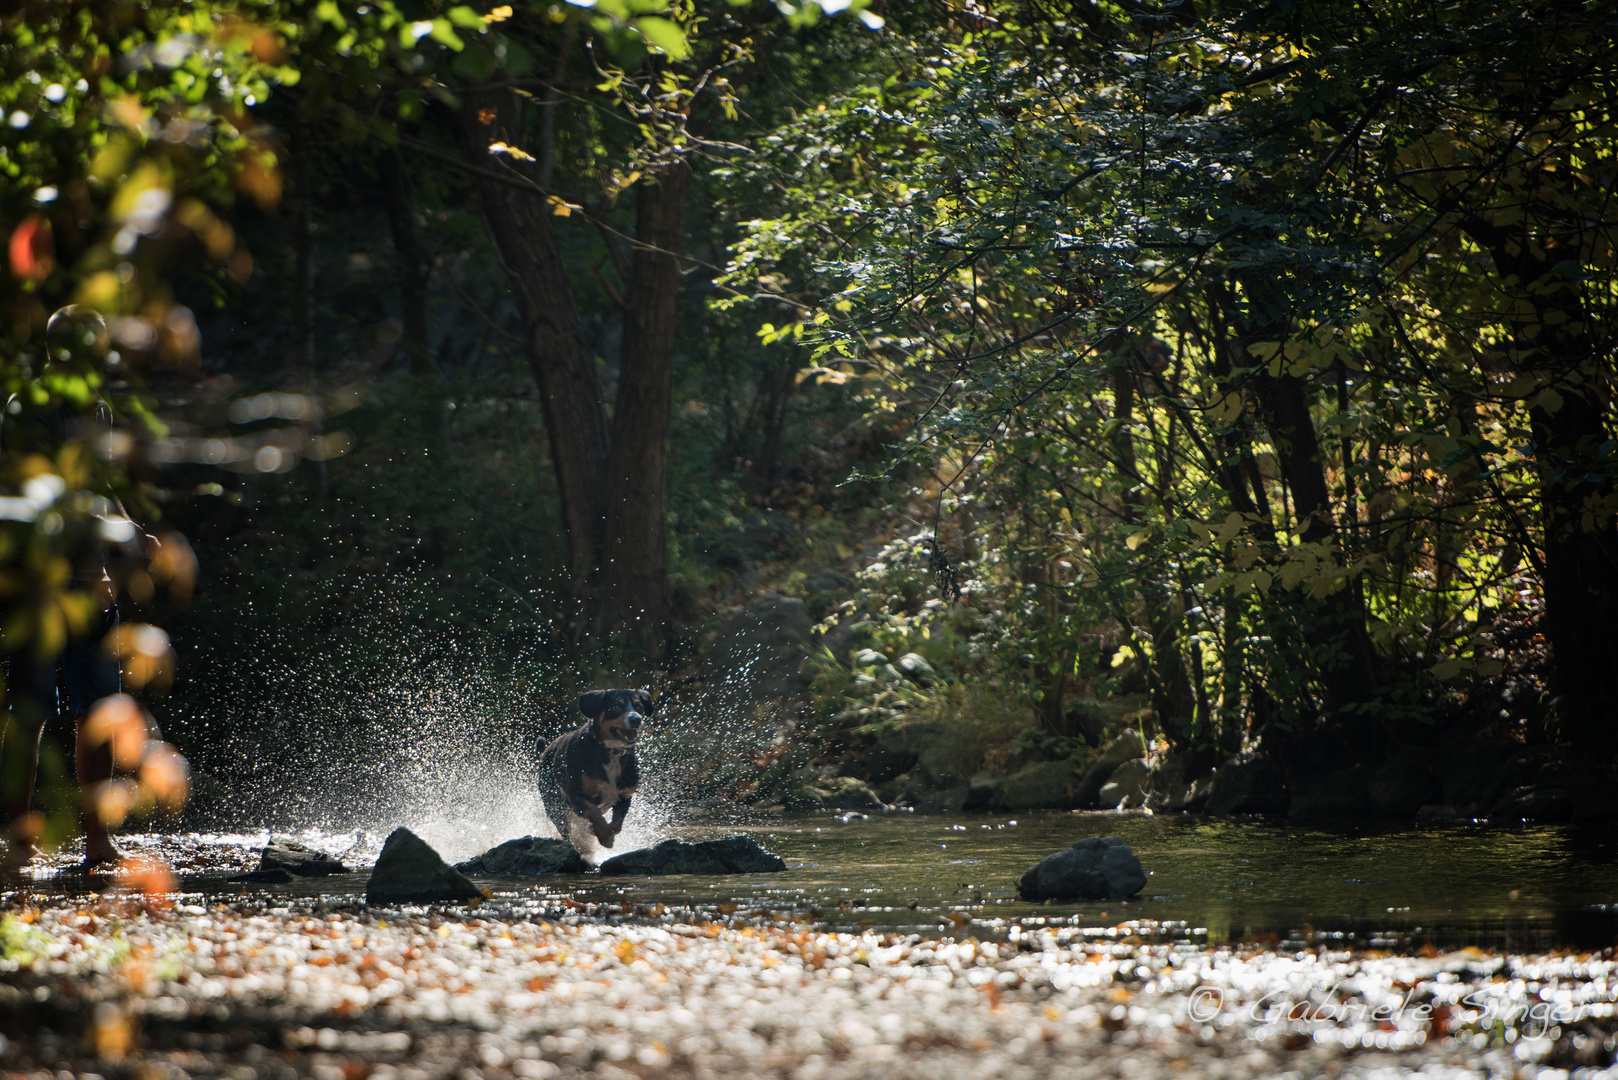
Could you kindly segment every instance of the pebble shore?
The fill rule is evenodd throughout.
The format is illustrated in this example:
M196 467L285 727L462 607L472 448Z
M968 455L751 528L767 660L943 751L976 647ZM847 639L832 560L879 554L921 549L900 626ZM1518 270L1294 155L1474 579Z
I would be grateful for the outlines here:
M1028 921L981 941L965 923L953 939L826 932L811 924L734 911L696 920L687 912L567 910L558 918L533 918L491 902L479 908L382 910L306 903L277 907L115 891L98 897L11 897L0 922L0 1072L31 1077L256 1078L311 1077L321 1080L540 1077L928 1078L1167 1077L1614 1077L1618 967L1613 952L1557 955L1398 955L1259 944L1218 946L1162 939L1140 923L1088 928Z

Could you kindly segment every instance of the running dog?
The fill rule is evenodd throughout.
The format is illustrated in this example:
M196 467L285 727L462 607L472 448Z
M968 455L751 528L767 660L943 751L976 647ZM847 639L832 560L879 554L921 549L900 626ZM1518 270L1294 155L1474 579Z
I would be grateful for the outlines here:
M647 689L594 690L579 697L578 706L587 721L580 727L555 739L544 748L539 759L540 788L546 811L561 836L583 853L589 845L591 835L603 848L611 848L621 829L640 778L635 748L644 713L650 713L653 699Z

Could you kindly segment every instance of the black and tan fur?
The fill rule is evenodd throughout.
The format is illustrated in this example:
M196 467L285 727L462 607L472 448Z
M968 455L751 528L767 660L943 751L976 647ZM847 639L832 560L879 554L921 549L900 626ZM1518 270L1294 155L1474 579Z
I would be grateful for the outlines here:
M595 690L579 697L578 706L586 718L584 725L555 739L545 747L539 758L540 787L545 808L561 837L570 841L581 853L589 847L591 837L603 847L611 848L622 827L640 778L635 748L644 714L651 711L652 700L648 689Z

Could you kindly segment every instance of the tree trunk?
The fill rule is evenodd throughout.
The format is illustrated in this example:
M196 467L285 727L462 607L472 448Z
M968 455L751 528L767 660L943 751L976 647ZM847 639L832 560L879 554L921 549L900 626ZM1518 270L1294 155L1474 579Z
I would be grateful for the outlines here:
M308 163L308 150L302 138L308 130L306 125L291 139L291 154L296 167L294 213L295 282L294 311L295 342L292 358L293 383L301 390L312 389L315 364L313 324L314 313L315 269L313 243L313 194Z
M1553 412L1538 406L1530 409L1545 533L1543 582L1548 631L1555 661L1554 677L1563 732L1569 742L1598 756L1610 756L1618 744L1618 723L1613 706L1612 677L1618 670L1618 536L1611 513L1611 481L1588 482L1598 450L1608 439L1602 410L1588 385L1581 387L1562 386L1563 404Z
M595 358L586 341L553 227L551 211L541 194L472 173L471 181L488 230L522 313L528 357L539 388L568 540L568 567L577 606L586 610L601 560L609 455L608 425ZM490 142L521 143L513 97L509 92L467 93L460 122L467 159L478 169L517 172L503 157L487 153Z
M764 390L763 415L764 432L752 466L753 474L757 476L762 490L766 495L771 491L779 463L781 438L784 430L787 406L796 384L795 376L798 366L797 358L789 353L788 358L764 377L768 387Z
M409 195L407 175L396 148L383 154L380 163L386 188L388 217L397 261L397 273L402 309L402 331L401 346L407 357L411 376L421 377L430 374L433 368L427 316L426 286L430 271L421 256Z
M1274 377L1261 372L1254 381L1285 484L1291 491L1301 542L1334 545L1338 537L1320 443L1310 411L1306 386L1301 378L1283 373ZM1375 653L1366 626L1364 607L1358 590L1345 586L1319 599L1302 598L1297 606L1305 639L1316 651L1328 710L1335 713L1370 700L1379 681ZM1266 340L1285 340L1283 335Z
M681 271L680 266L690 169L683 161L642 182L637 189L637 225L616 406L614 412L605 535L604 610L608 630L661 659L668 637L664 519L664 485Z
M1618 747L1618 724L1612 704L1612 676L1618 668L1618 537L1613 514L1614 482L1602 459L1602 448L1609 440L1602 371L1611 361L1591 352L1602 339L1573 283L1552 269L1556 259L1575 249L1579 238L1538 238L1549 255L1543 259L1532 254L1536 238L1523 229L1511 231L1474 218L1462 225L1490 254L1500 277L1502 296L1524 313L1513 328L1517 370L1539 376L1541 383L1561 396L1560 405L1538 394L1529 410L1544 533L1542 578L1547 628L1554 658L1553 681L1564 738L1597 757L1609 757Z
M1308 387L1302 378L1283 371L1273 375L1261 370L1252 378L1261 417L1271 436L1285 491L1290 490L1300 541L1338 547L1340 557L1350 553L1341 551L1322 449L1311 412ZM1324 690L1324 707L1329 715L1340 715L1372 700L1380 680L1379 662L1367 629L1364 605L1359 590L1343 587L1319 599L1301 594L1288 606L1298 619L1301 636L1315 654L1316 668ZM1234 359L1247 357L1249 346L1258 342L1286 342L1288 334L1285 322L1269 318L1253 320L1233 342ZM1265 285L1242 281L1251 310L1265 309ZM1242 318L1235 311L1225 313L1232 323L1242 327ZM1234 302L1228 291L1221 301Z

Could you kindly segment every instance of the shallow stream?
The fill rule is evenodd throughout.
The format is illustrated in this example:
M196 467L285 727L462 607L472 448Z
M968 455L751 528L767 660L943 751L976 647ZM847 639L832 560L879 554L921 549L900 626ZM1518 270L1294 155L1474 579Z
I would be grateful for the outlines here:
M494 895L489 908L520 917L555 918L579 913L604 917L798 921L829 929L995 937L1016 922L1082 926L1091 934L1179 937L1195 942L1271 941L1283 948L1328 943L1395 950L1473 946L1520 951L1561 947L1600 948L1618 944L1618 836L1602 826L1404 826L1368 823L1329 827L1254 820L1037 812L1010 817L897 815L843 820L829 815L760 817L732 824L673 824L657 832L698 840L745 831L788 862L785 873L723 877L607 878L595 874L557 878L481 878ZM228 882L229 875L254 867L267 835L141 835L125 838L131 853L159 857L175 869L180 890L206 900L279 906L350 905L359 902L381 835L309 832L295 836L305 844L345 856L360 872L275 887ZM1034 904L1016 899L1016 880L1035 861L1085 836L1112 834L1132 845L1151 877L1136 901ZM15 904L28 891L54 892L106 887L71 871L71 852L63 852L31 879L8 885L2 903Z

